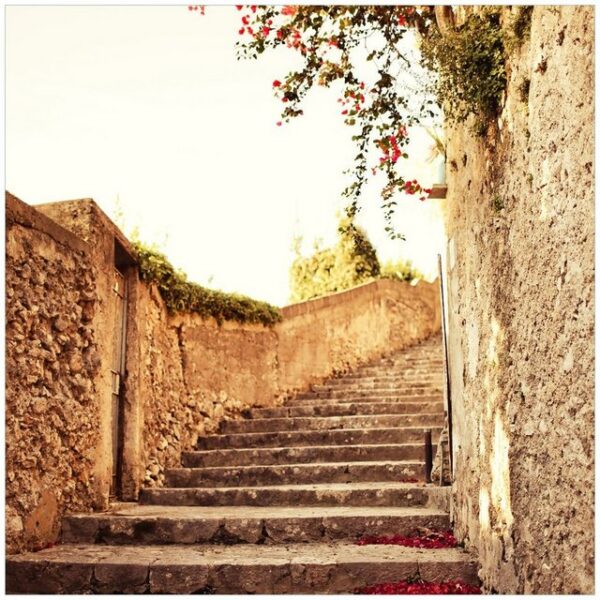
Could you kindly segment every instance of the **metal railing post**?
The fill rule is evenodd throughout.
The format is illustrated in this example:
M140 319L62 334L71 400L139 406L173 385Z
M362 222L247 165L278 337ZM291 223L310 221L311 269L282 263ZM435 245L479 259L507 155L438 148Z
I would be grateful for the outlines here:
M438 253L438 260L440 287L441 317L442 330L445 365L445 389L448 425L449 460L451 477L453 472L453 438L452 415L452 405L448 347L446 325L446 310L444 289L442 264L441 255Z

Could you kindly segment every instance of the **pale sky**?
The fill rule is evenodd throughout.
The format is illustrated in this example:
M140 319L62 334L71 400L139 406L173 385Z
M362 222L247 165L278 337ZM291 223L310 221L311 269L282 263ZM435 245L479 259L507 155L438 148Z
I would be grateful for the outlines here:
M320 89L310 93L303 117L277 128L281 103L273 97L271 82L284 77L298 59L289 49L263 55L258 61L236 61L235 50L240 15L233 6L208 6L204 17L181 6L10 6L6 8L6 189L30 204L91 196L113 218L119 197L127 234L136 225L144 242L157 242L174 265L186 271L191 280L227 291L235 291L279 305L288 303L292 236L302 233L309 251L315 238L322 238L327 245L336 239L336 212L345 205L340 195L346 180L342 174L355 154L351 129L343 124L337 99L340 88ZM367 188L358 222L365 227L382 260L404 257L432 277L436 272L436 254L443 248L443 227L437 200L422 203L413 197L400 196L396 222L408 241L387 240L379 196L382 179ZM408 171L427 185L433 181L432 168L424 160L431 142L422 130L414 131Z

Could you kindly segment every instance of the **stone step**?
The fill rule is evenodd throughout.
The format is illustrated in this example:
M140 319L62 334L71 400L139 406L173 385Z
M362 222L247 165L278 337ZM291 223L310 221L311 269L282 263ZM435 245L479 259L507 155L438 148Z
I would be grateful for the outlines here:
M318 395L314 397L300 397L296 396L285 399L283 406L309 406L313 405L324 406L340 404L373 403L389 403L396 404L428 402L438 401L443 402L444 394L440 392L432 395L398 395L358 396L353 398L348 396L322 397Z
M416 387L425 387L429 385L437 386L443 384L444 378L438 375L430 377L407 377L403 376L399 377L380 378L355 378L333 379L327 380L320 384L316 384L326 387L332 387L348 389L359 388L390 388L415 386Z
M229 467L183 468L174 468L165 470L165 479L167 487L230 487L317 483L346 483L362 481L391 481L424 480L424 462L415 460L408 461L373 461L322 463Z
M198 467L239 466L335 462L344 462L390 460L424 460L424 443L409 444L353 445L339 446L335 445L248 449L226 449L186 452L182 452L182 466L191 468Z
M296 430L310 430L357 429L382 428L386 427L417 426L430 427L443 424L444 416L443 411L434 413L406 414L363 415L353 416L313 417L301 417L229 420L220 423L220 433L273 432Z
M468 583L478 584L476 563L461 549L421 550L396 546L361 546L345 543L261 545L242 544L229 546L211 545L124 546L67 544L38 552L7 557L6 588L8 593L40 593L63 594L158 593L276 594L281 593L352 593L356 588L385 581L397 581L418 575L426 581L461 579Z
M144 504L182 506L233 506L238 505L255 506L424 506L448 511L450 488L422 484L390 482L357 482L353 483L329 483L252 487L178 488L142 488L139 500Z
M339 389L335 386L314 386L312 390L297 394L297 398L333 398L337 397L358 398L366 396L397 396L410 395L414 396L423 395L439 394L443 393L443 386L439 385L435 386L411 386L381 388L361 389L361 388L345 390Z
M369 402L363 403L359 402L347 403L342 402L328 404L318 403L255 409L248 411L248 418L272 418L321 416L319 417L362 415L389 414L411 414L444 412L443 401L441 397L437 400L426 402L399 402L395 403L389 402L385 403Z
M447 530L450 526L448 514L442 510L419 507L312 507L298 506L292 507L206 506L164 506L134 505L129 508L114 509L109 512L67 516L63 518L62 541L67 543L98 544L236 544L240 543L259 544L312 543L338 541L354 541L366 535L409 535L422 527L435 530Z
M390 427L378 429L352 429L323 431L311 430L302 430L285 432L266 432L235 434L213 435L199 438L195 447L199 450L209 450L216 449L300 446L343 445L400 443L423 442L425 427ZM435 444L441 431L441 426L431 427L433 440Z
M379 373L393 370L416 369L440 369L444 367L444 363L443 359L431 359L423 358L421 359L405 359L391 360L388 362L375 364L358 368L354 372L360 374L373 371Z

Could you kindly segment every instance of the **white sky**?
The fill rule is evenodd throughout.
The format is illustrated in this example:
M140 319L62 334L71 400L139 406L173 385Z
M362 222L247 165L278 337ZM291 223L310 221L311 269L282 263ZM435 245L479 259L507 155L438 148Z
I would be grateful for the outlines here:
M314 238L322 238L326 244L335 241L336 213L343 205L340 193L346 183L343 174L355 153L351 129L343 124L336 101L340 89L318 89L308 97L303 117L277 128L281 103L273 97L271 82L284 77L297 59L290 50L268 53L256 61L236 61L235 50L240 15L233 6L208 8L204 17L181 6L10 6L6 8L6 188L29 204L91 196L111 217L115 215L117 195L125 216L125 232L138 225L143 241L158 243L176 267L184 269L192 280L228 291L236 291L280 305L287 304L292 237L302 233L309 249ZM381 180L368 187L358 222L364 226L381 259L406 257L429 275L436 275L436 253L442 250L443 229L437 200L424 203L402 195L396 221L407 242L387 240L378 196ZM426 185L432 182L432 168L423 161L431 141L422 131L415 131L409 170Z

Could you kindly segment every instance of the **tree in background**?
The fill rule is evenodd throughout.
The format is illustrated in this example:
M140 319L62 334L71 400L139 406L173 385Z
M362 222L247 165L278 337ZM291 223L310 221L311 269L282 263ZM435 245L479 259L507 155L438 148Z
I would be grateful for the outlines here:
M331 248L320 249L316 244L314 254L304 258L300 253L300 238L295 239L296 257L290 269L290 302L300 302L331 293L342 291L379 278L392 278L409 281L422 277L409 263L401 260L395 262L389 261L382 266L372 245L365 232L347 216L340 220L337 243Z

